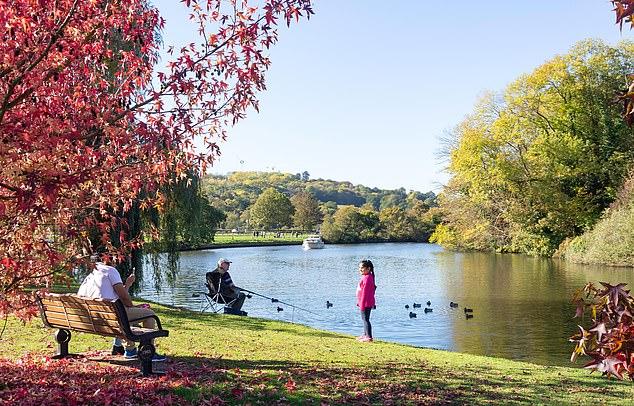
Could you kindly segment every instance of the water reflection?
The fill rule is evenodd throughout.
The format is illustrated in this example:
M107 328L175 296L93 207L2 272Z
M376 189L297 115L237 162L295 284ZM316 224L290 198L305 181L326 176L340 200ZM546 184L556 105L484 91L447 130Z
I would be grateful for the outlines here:
M329 245L323 250L303 251L299 246L220 249L182 253L181 270L173 288L167 288L158 293L151 290L152 280L147 282L140 296L164 303L198 309L202 303L191 294L203 288L204 274L213 269L218 258L226 257L234 261L230 271L237 285L313 311L318 316L283 306L284 311L276 312L277 305L256 296L244 304L249 315L296 322L327 330L357 335L362 332L361 321L354 303L356 285L358 280L357 266L359 259L370 258L375 263L377 284L377 307L371 318L376 338L420 346L524 360L545 364L567 365L571 347L567 339L576 329L577 320L573 320L574 309L570 301L571 295L588 281L626 282L631 285L634 281L634 273L631 269L583 266L518 255L446 252L437 246L428 244L363 244L359 245ZM432 301L433 312L425 314L422 308L416 310L417 318L409 318L405 304L423 303ZM474 318L466 320L462 309L466 306L474 309ZM449 308L450 301L459 302L459 308ZM335 305L326 309L326 299Z

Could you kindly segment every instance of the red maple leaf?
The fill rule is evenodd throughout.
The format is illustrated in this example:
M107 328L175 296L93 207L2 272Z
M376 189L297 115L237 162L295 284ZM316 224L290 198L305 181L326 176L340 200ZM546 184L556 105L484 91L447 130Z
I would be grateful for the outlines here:
M603 375L612 376L622 380L623 378L622 371L626 369L625 361L613 356L604 357L596 357L590 362L583 367L592 370L596 370L603 373Z
M291 378L290 377L284 386L290 392L294 391L296 389L296 385L295 381Z

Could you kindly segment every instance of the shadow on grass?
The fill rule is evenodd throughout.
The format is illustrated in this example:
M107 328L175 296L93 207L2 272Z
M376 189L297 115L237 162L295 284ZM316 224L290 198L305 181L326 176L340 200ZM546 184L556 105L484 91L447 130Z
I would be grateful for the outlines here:
M587 403L610 404L621 404L632 395L632 388L630 383L605 379L599 375L586 375L582 377L567 377L558 371L566 371L566 369L553 367L542 367L541 371L530 370L520 367L506 371L494 370L485 366L480 367L472 366L459 371L448 369L431 368L426 379L436 387L444 387L452 392L452 398L459 403L475 403L502 402L506 404L572 404ZM407 368L404 375L408 376L416 371L408 373Z
M629 387L629 383L608 381L599 376L590 376L580 379L569 379L555 375L549 379L542 377L535 379L520 368L507 375L497 375L489 369L476 367L460 371L453 371L423 364L414 366L395 363L382 363L367 367L343 367L309 363L274 360L250 360L216 359L189 357L176 357L173 361L187 365L211 365L216 371L224 371L225 375L206 388L201 389L201 393L221 393L236 382L250 389L249 400L270 401L275 399L274 393L283 393L285 399L301 402L309 400L338 404L478 404L489 403L520 404L578 404L580 399L584 402L595 402L601 404L623 404L623 386ZM576 399L569 396L575 393Z

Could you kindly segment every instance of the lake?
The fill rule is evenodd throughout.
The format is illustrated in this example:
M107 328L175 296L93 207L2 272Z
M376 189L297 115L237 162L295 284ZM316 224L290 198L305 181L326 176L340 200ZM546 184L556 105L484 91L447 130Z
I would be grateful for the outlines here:
M204 290L205 273L214 269L218 258L223 257L233 261L230 272L236 285L308 310L313 314L255 296L245 302L243 309L251 316L299 323L318 328L357 336L362 333L362 323L355 302L355 291L359 279L358 262L362 259L371 259L375 265L377 309L372 312L371 319L375 339L446 350L526 361L547 365L568 365L572 346L567 339L578 330L571 299L575 291L589 281L626 282L630 287L634 281L634 269L575 265L560 261L511 254L461 253L446 251L437 245L414 243L383 243L379 244L327 245L325 249L304 251L300 246L230 248L180 253L180 271L173 286L155 292L152 280L147 280L138 296L167 304L201 310L202 297L192 297L193 293ZM473 309L474 318L466 319L463 310L465 306ZM432 313L423 313L426 301L431 301ZM449 308L450 301L459 302L459 308ZM412 309L413 302L424 304L421 308ZM416 311L417 318L409 318L409 311ZM334 304L326 309L326 301Z

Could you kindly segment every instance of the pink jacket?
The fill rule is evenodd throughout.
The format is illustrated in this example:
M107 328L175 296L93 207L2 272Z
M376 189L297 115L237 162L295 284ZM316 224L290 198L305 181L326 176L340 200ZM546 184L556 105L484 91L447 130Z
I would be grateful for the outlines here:
M357 306L362 310L368 308L373 308L375 305L375 293L376 287L373 275L368 274L362 276L356 291L357 301Z

